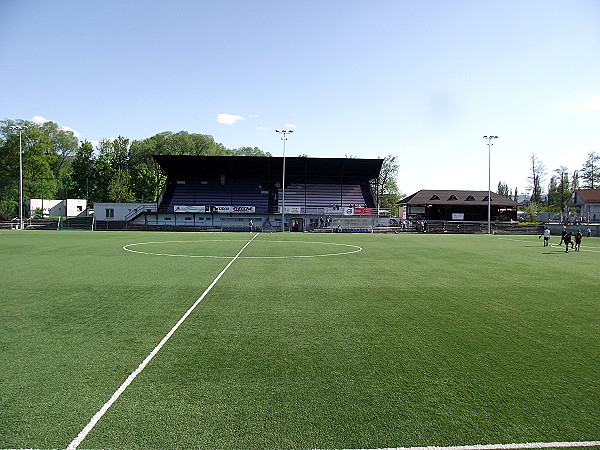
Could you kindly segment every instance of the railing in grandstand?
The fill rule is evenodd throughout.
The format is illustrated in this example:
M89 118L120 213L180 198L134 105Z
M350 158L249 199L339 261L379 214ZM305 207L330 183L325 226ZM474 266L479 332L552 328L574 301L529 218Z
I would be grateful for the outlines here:
M223 217L221 220L221 231L244 231L246 232L263 231L264 222L262 217L254 217L250 218L246 217Z
M360 185L350 185L328 184L308 185L292 184L286 189L285 196L285 206L309 209L314 208L340 208L352 206L366 206L366 202ZM279 201L279 208L281 208L282 199L280 196ZM314 213L307 211L306 213Z
M373 233L373 218L354 217L349 218L331 218L331 232L356 233Z
M140 214L142 212L156 212L157 210L157 205L153 203L148 203L141 205L136 208L128 213L125 217L125 220L128 221L134 218Z

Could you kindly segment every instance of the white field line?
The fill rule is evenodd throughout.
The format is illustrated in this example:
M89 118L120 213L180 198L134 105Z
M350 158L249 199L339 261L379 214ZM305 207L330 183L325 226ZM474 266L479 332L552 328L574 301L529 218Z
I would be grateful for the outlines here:
M142 371L167 342L175 332L211 290L228 269L248 246L258 235L257 232L240 250L217 276L201 295L165 336L160 342L135 370L133 371L112 396L92 418L88 424L84 427L78 435L66 448L68 450L75 450L107 411L116 401L125 390Z
M240 259L278 259L301 258L309 258L320 257L337 256L361 252L363 248L356 245L336 243L321 242L289 241L269 241L269 243L276 243L315 244L348 247L354 248L352 250L334 253L329 253L309 255L266 256L240 256ZM144 242L128 244L122 247L124 251L145 255L176 257L203 258L227 259L232 257L230 256L204 255L171 254L167 253L146 252L138 250L134 250L130 247L148 245L152 244L177 243L218 242L232 242L232 240L224 240L219 240L171 241Z
M600 441L581 441L579 442L559 442L537 443L525 443L477 445L447 446L436 446L414 447L402 447L378 449L375 450L501 450L505 449L509 450L526 449L566 448L575 447L600 447Z

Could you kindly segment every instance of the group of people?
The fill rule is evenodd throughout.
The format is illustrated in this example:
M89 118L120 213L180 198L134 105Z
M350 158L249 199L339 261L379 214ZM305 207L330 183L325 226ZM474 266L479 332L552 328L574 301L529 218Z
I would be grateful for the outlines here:
M566 226L563 226L561 238L559 245L565 244L565 253L569 253L569 246L576 251L580 251L580 248L583 235L579 229L573 236L573 233L567 231ZM543 235L544 239L544 247L548 246L550 237L550 229L547 227L545 227Z

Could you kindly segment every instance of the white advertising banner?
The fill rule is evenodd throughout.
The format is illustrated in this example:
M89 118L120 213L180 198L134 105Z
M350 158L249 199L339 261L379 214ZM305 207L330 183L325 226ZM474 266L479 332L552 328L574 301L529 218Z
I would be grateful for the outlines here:
M339 208L324 208L324 213L327 215L341 215L343 214L343 210Z
M174 212L202 213L255 213L255 206L198 206L178 205L174 205Z

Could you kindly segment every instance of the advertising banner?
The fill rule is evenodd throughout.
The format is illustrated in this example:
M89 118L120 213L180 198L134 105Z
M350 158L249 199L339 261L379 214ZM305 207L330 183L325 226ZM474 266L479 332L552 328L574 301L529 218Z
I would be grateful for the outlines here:
M355 207L354 210L354 214L357 215L372 215L373 213L373 209L371 208Z
M198 206L178 205L174 205L174 212L204 213L255 213L255 206Z

